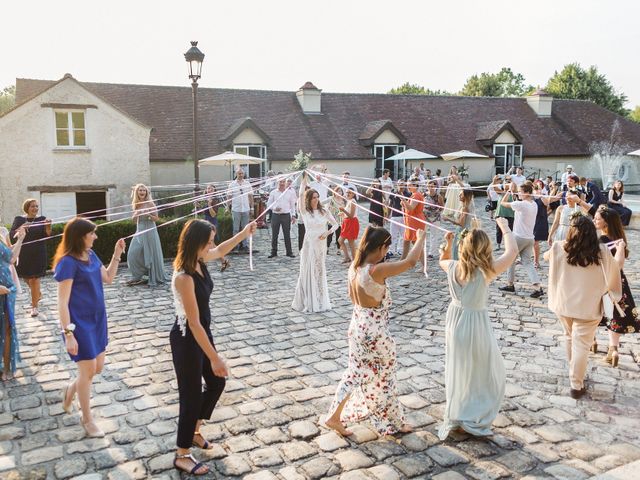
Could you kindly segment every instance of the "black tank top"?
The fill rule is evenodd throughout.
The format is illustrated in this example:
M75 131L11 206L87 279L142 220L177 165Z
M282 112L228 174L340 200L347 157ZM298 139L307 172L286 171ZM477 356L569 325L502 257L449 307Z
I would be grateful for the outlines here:
M205 263L200 261L200 265L203 275L201 276L197 271L190 275L194 281L195 293L197 303L199 312L201 324L205 329L210 337L211 335L210 329L211 319L211 315L209 303L214 284L211 278Z

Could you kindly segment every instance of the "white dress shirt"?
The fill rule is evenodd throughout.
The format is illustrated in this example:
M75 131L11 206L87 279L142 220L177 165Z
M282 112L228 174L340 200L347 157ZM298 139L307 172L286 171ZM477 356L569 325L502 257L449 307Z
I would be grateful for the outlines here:
M240 183L236 180L231 182L227 191L227 197L231 199L231 208L232 212L246 212L250 211L250 207L248 195L253 191L248 181L244 180Z
M526 176L522 175L514 174L512 176L511 174L511 179L514 184L519 187L520 186L526 182Z
M272 212L278 214L295 214L295 210L297 198L296 191L292 188L282 190L276 189L271 191L267 203L267 209L272 207Z

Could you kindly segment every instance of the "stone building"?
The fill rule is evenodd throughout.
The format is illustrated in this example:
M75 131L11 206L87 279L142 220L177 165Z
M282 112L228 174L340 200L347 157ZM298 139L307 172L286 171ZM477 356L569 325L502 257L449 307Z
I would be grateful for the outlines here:
M326 164L334 174L348 169L352 175L371 177L388 167L395 178L407 175L412 165L387 158L411 147L437 156L462 149L484 154L487 158L463 160L472 181L483 182L515 165L523 165L529 175L560 175L570 163L576 172L599 179L608 172L622 177L631 186L640 184L636 157L591 155L597 142L614 143L614 150L624 153L640 148L640 126L590 102L555 99L540 90L525 98L515 98L325 93L308 81L297 92L200 88L198 95L199 157L203 158L231 150L266 159L264 165L246 166L250 176L257 177L268 169L285 170L300 149L311 153L313 162ZM78 82L68 75L59 81L16 79L17 106L0 119L0 160L3 171L16 171L2 180L2 213L6 217L14 214L22 196L39 194L45 207L58 200L69 208L75 195L77 212L85 211L83 192L91 192L95 202L102 191L106 206L125 203L131 185L140 181L160 186L193 183L191 87L176 87ZM63 142L78 134L73 113L85 115L85 145L56 145L58 131ZM225 167L201 167L201 182L229 179L231 172ZM438 159L424 162L427 168L447 171L451 163Z

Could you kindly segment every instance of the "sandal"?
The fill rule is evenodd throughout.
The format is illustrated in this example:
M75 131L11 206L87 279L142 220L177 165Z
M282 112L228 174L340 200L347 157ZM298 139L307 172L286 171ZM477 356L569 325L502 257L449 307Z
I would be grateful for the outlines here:
M209 473L209 467L202 462L198 462L191 453L182 455L176 454L174 460L173 464L176 469L187 473L193 475L203 475ZM187 459L191 461L194 465L190 470L184 467L178 465L178 461L183 459ZM199 471L202 467L206 467L204 471Z
M62 407L63 409L67 414L71 414L73 410L73 396L71 399L67 404L67 397L68 391L70 387L70 384L67 384L62 390Z
M202 434L198 431L194 433L194 437L199 435L201 439L202 438L203 443L201 444L197 443L194 439L192 442L192 446L195 447L199 448L203 450L209 450L213 448L213 444L206 440Z
M221 264L220 272L223 272L229 267L230 263L227 259L224 259Z
M30 315L32 317L38 317L39 315L38 308L36 307L32 307Z
M96 425L94 421L89 422L85 423L81 418L80 422L88 437L93 438L101 438L105 437L105 433Z

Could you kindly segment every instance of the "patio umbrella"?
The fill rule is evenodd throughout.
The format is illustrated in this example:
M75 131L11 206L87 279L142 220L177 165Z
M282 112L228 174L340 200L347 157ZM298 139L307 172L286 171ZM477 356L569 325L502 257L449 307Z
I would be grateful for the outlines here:
M476 158L490 158L485 155L479 154L466 150L461 150L455 152L445 153L440 155L442 159L446 161L450 161L459 159Z
M386 160L421 160L434 159L439 157L430 154L413 149L409 149L387 158Z
M224 153L214 156L199 160L199 165L205 165L226 166L250 164L259 164L264 162L266 160L260 158L251 156L229 151L224 152Z
M627 155L636 156L640 156L640 149L633 151L627 154Z

